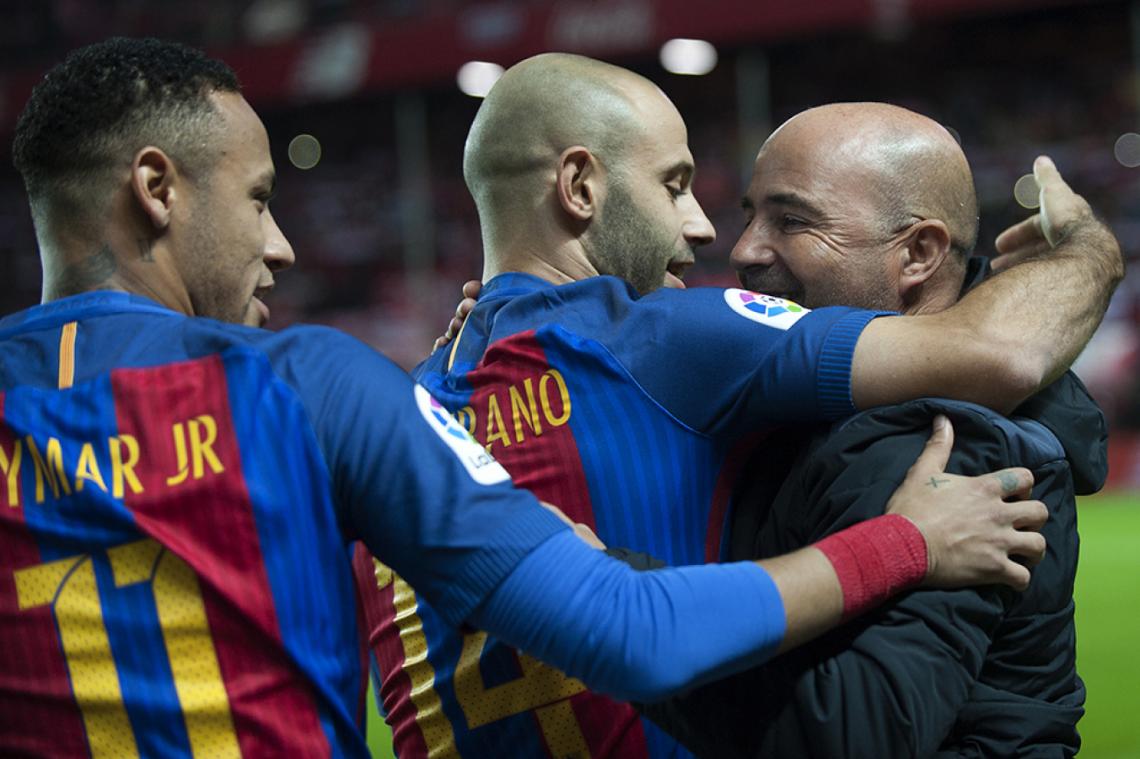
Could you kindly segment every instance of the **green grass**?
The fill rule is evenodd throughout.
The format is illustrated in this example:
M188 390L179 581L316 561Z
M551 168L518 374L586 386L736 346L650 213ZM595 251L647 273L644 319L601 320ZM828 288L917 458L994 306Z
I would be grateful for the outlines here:
M393 759L391 736L388 726L380 716L375 698L375 692L370 683L367 700L367 735L368 745L373 759Z
M1136 714L1140 701L1140 493L1099 495L1079 502L1078 523L1082 542L1075 594L1077 630L1078 670L1085 681L1088 692L1085 716L1078 726L1084 741L1081 756L1091 759L1134 759L1140 756L1140 717Z
M1086 714L1079 726L1083 741L1081 756L1090 759L1135 759L1140 756L1140 661L1140 493L1101 495L1080 500L1078 517L1082 543L1075 595L1078 643L1078 669L1088 688ZM375 759L392 758L390 733L377 711L371 689L369 689L368 724L369 746Z

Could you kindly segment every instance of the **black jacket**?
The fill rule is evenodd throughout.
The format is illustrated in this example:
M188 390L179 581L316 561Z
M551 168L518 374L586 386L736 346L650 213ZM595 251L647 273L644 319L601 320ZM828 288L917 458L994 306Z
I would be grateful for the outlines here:
M1019 408L1009 419L973 404L927 399L863 412L827 430L814 430L760 446L745 492L739 493L730 539L730 559L758 558L786 553L854 523L878 515L924 446L934 413L946 413L955 425L956 443L947 471L973 475L1010 466L1026 466L1035 473L1034 497L1047 503L1051 517L1043 529L1049 548L1024 594L997 587L951 591L921 590L909 594L811 644L747 673L696 690L682 699L645 707L648 714L702 756L845 757L960 756L996 757L1073 755L1081 743L1074 725L1083 713L1084 687L1076 673L1072 593L1078 550L1074 493L1092 493L1102 485L1107 472L1106 429L1103 416L1075 376L1069 374Z

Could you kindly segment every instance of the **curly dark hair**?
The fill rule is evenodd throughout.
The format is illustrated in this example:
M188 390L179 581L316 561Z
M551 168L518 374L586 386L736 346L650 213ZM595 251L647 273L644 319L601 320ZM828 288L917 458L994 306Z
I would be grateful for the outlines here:
M33 208L40 202L77 201L92 193L106 194L98 180L117 166L125 166L142 147L155 144L183 166L209 160L207 138L218 114L207 97L214 91L237 92L240 86L234 72L225 64L184 45L153 39L134 39L117 37L73 51L36 86L18 122L13 148L13 163L24 179Z

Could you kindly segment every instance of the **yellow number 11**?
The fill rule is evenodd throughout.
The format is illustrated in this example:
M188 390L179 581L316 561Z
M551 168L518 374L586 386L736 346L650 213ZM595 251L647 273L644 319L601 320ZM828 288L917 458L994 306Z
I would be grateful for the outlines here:
M241 756L197 578L187 564L150 538L107 549L116 589L144 582L150 582L166 651L194 756ZM15 571L15 580L20 610L51 605L58 628L76 700L80 708L93 757L138 757L138 750L123 701L121 688L108 637L91 556L79 555Z

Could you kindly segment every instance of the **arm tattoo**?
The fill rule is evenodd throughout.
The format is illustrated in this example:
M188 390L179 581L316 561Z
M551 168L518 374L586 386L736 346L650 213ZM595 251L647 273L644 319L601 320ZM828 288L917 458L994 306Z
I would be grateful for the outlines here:
M62 296L80 293L97 287L114 274L118 267L117 261L109 245L105 244L95 254L76 262L68 264L62 272L54 289Z

